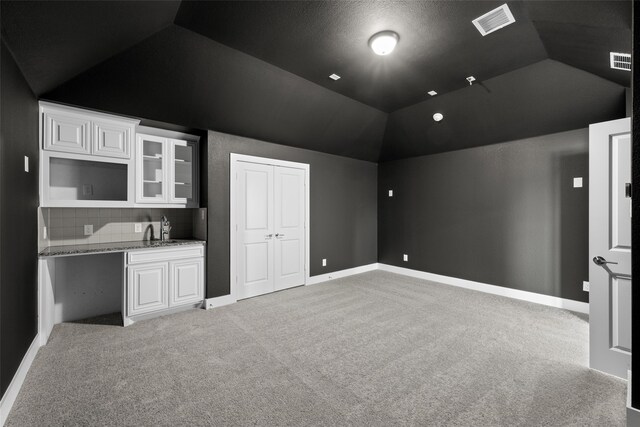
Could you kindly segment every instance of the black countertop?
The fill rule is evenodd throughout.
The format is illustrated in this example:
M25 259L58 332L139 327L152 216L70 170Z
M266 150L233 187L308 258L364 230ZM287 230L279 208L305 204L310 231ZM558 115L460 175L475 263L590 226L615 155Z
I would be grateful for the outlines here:
M136 241L116 242L92 244L75 245L53 246L47 247L38 254L41 258L103 253L124 252L139 250L191 245L203 245L207 242L203 240L189 239L172 239L167 241L154 240L152 241Z

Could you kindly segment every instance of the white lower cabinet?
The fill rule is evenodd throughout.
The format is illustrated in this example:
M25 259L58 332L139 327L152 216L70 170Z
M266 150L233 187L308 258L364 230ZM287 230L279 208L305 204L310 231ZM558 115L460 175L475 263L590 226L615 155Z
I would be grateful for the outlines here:
M168 263L143 264L129 267L128 288L128 305L127 309L129 316L137 315L168 308L169 307L168 290L169 286Z
M171 279L170 294L170 305L173 306L189 303L196 302L203 300L203 286L200 285L203 283L203 259L190 260L170 262Z
M143 316L145 318L164 314L169 311L183 307L190 307L201 303L204 298L204 246L195 245L169 249L165 248L131 252L126 256L127 264L127 270L124 293L126 300L123 304L123 318L125 326L129 325Z

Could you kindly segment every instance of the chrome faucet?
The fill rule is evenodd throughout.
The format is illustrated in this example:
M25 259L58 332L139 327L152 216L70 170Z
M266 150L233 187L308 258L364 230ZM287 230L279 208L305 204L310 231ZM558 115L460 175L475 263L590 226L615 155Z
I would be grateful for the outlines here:
M164 241L169 240L169 233L171 229L172 228L168 219L164 214L161 218L161 226L160 233L161 241Z

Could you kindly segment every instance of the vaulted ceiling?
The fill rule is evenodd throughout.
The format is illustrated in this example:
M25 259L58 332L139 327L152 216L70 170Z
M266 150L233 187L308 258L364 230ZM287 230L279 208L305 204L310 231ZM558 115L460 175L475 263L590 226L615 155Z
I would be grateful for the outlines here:
M630 86L630 72L609 69L609 51L631 53L631 1L507 1L517 22L483 38L470 21L504 3L495 1L230 2L188 1L26 2L2 1L1 6L2 37L35 93L42 98L102 110L203 129L210 129L372 161L385 160L465 148L572 129L624 116L624 88ZM372 34L389 28L401 35L394 54L381 57L373 54L366 43ZM442 112L446 119L437 125L430 119L433 112ZM479 82L470 87L464 77L474 75ZM333 72L343 77L336 82L327 78ZM426 93L435 89L439 94L431 99Z

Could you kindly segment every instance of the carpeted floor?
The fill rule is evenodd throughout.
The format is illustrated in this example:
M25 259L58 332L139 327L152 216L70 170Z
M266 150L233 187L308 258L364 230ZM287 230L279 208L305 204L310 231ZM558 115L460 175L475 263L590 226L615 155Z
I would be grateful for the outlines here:
M622 426L625 421L626 382L588 369L588 325L586 317L566 311L414 279L390 273L376 271L318 285L297 288L247 300L211 311L195 310L138 323L130 327L76 323L61 324L55 327L48 345L40 349L7 422L7 426L108 425L172 426L185 425L324 425L534 426L565 425Z

